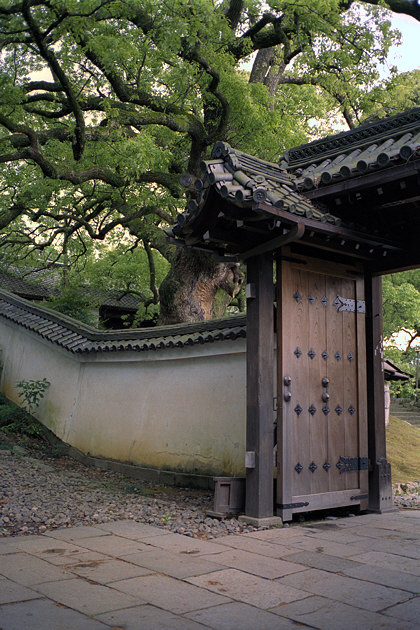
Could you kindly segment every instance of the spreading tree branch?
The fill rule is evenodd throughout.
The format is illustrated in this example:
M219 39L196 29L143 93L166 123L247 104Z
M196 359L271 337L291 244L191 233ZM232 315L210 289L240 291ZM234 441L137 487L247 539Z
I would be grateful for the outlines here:
M58 80L67 96L69 103L74 114L76 123L73 146L73 154L76 161L80 160L84 151L85 141L85 123L83 113L72 88L69 80L52 49L47 46L45 42L44 37L31 12L31 2L28 0L23 0L22 5L22 14L26 22L31 33L32 33L41 55L48 64L53 74Z

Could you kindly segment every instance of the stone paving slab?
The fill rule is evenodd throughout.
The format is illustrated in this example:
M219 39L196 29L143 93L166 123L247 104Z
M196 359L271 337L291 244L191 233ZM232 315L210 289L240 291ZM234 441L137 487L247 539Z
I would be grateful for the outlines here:
M352 557L354 561L380 567L388 568L388 567L405 572L410 573L416 576L420 576L420 563L415 560L394 554L372 551Z
M392 539L394 540L387 539L373 540L370 538L365 538L366 542L365 551L375 551L393 554L416 560L420 560L420 547L412 542L405 542L400 539L398 540Z
M0 630L6 630L170 630L198 630L203 627L218 630L280 630L294 627L349 630L359 626L369 630L418 630L420 616L418 542L420 538L420 510L380 515L373 514L318 522L224 537L213 541L198 540L129 520L90 526L60 529L37 536L18 536L0 539Z
M141 523L131 520L126 519L122 520L98 525L99 528L105 532L132 539L133 540L141 540L144 538L148 538L152 536L158 536L167 535L168 532L164 529L147 524Z
M277 581L269 580L234 569L225 569L210 575L188 578L188 582L204 589L223 594L232 599L248 603L256 607L263 609L268 609L286 603L308 597L308 593L288 585L282 584Z
M282 619L270 612L256 608L247 604L238 602L232 602L203 610L187 613L186 617L193 619L215 630L283 630L296 629L296 624L286 618Z
M354 544L342 544L335 542L317 538L309 534L300 540L296 539L289 545L296 551L301 551L301 550L318 552L345 558L354 556L358 554L363 553L364 549L359 547Z
M51 531L44 535L44 536L66 541L71 542L76 542L80 539L92 537L97 536L107 535L110 533L94 526L76 526L69 528L64 528Z
M354 566L343 568L341 572L350 577L403 590L413 594L419 592L420 588L419 579L411 574L389 568L370 566L366 564L359 564L353 563Z
M3 556L0 565L0 573L6 577L22 585L27 586L41 583L68 579L73 576L66 571L38 558L22 552Z
M90 583L86 580L79 578L74 578L69 580L52 582L34 586L34 590L54 601L88 615L95 615L136 605L146 601L106 586Z
M14 537L9 540L13 540L14 545L21 551L27 552L35 555L39 553L67 553L85 551L82 547L63 541L58 541L51 537L43 535L35 536Z
M80 539L78 544L85 549L118 557L141 551L150 549L151 548L141 542L135 541L110 534Z
M415 597L415 598L387 609L384 612L385 615L389 615L413 624L417 628L419 627L420 613L420 597Z
M293 527L271 529L252 532L242 535L246 538L255 539L269 542L275 544L291 546L294 540L304 540L309 534L301 528L293 526Z
M281 558L289 553L293 553L293 547L279 544L273 544L273 542L261 540L244 535L229 535L217 539L217 544L224 545L227 547L238 549L242 549L249 552L272 558Z
M175 578L184 578L209 573L216 570L220 570L220 565L203 557L195 557L182 552L178 553L171 552L167 550L155 548L151 551L147 551L136 554L131 554L122 558L128 563L132 563L137 565L157 572L161 572Z
M358 523L352 533L363 535L370 536L376 539L380 536L384 536L393 535L399 538L405 538L405 535L415 532L419 533L420 525L420 521L406 516L403 512L400 512L400 519L392 519L389 517L383 522L377 519L365 523L363 522ZM378 530L378 535L375 534L375 530Z
M340 544L353 544L360 548L361 541L360 536L350 530L332 529L331 527L319 529L315 526L313 527L315 528L307 529L308 534L310 538L317 539L322 543L324 541L332 542Z
M319 595L360 608L366 609L375 612L380 611L387 607L407 600L411 596L405 591L383 586L315 569L310 569L306 571L280 578L277 582L296 588L311 594Z
M211 592L208 590L198 588L192 584L164 575L153 574L145 577L134 578L113 583L113 588L117 589L136 598L140 598L144 601L171 612L180 614L191 611L212 606L229 601L227 597ZM189 578L188 581L192 580L197 578Z
M224 566L236 569L258 576L269 579L279 578L289 574L301 571L305 568L300 565L292 562L260 555L242 550L237 549L225 551L224 553L213 555L214 562Z
M357 527L353 529L351 533L360 539L361 537L363 543L367 543L387 541L399 542L402 543L406 541L409 535L406 531L396 530L390 527L385 528L377 526L368 526L364 527ZM413 531L412 527L409 527L409 530ZM416 539L415 535L412 539ZM363 540L368 537L368 540Z
M113 582L139 576L147 575L152 572L148 569L122 560L105 557L104 559L89 561L83 561L69 567L69 573L73 578L75 574L84 577L99 583L107 585Z
M8 554L11 553L15 553L19 551L19 548L11 542L7 540L3 541L0 541L0 555Z
M175 552L185 552L199 556L205 554L217 554L225 551L225 547L216 543L201 540L174 533L171 533L160 536L155 536L144 538L143 542L150 545Z
M114 628L120 628L124 630L203 630L205 626L183 616L179 616L151 605L140 606L98 616L97 618L109 624ZM269 630L273 630L272 626Z
M34 591L6 578L0 577L0 605L5 604L39 598L39 594L34 592Z
M414 630L414 627L402 625L400 620L392 620L388 617L339 602L324 597L314 596L303 600L282 606L271 611L292 620L300 624L306 624L312 628L323 630L353 630L358 627L364 630Z
M43 535L32 536L13 538L18 551L23 551L55 565L61 565L65 567L84 561L91 561L106 558L105 554L100 554L80 546L78 546Z
M416 519L420 522L420 511L412 510L403 510L399 513L402 513L404 516L405 517Z
M285 556L285 559L293 563L295 563L304 567L309 567L335 573L339 572L343 572L347 569L356 568L364 565L355 562L347 558L338 557L324 553L307 551L303 551Z
M81 549L81 551L76 551L68 553L49 553L48 551L44 553L34 554L38 557L49 562L49 563L57 566L61 566L66 569L80 563L95 562L103 561L109 559L109 555L101 554L97 552Z
M62 606L57 606L53 601L42 599L29 602L23 602L0 607L0 628L3 630L106 630L110 626L105 626L102 622L89 618L78 612Z

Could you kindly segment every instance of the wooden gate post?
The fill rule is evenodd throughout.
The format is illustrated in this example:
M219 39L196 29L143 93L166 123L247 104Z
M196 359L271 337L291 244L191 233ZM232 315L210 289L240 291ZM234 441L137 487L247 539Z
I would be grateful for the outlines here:
M247 262L247 417L246 440L246 503L244 521L259 523L266 522L281 523L281 519L273 516L273 389L274 332L273 303L274 295L272 254L262 254L251 258Z
M373 277L371 273L366 273L365 282L367 319L366 324L367 372L368 407L368 452L370 464L369 479L369 510L380 513L393 510L391 475L391 466L386 457L385 410L384 385L383 346L382 315L382 280L380 276Z

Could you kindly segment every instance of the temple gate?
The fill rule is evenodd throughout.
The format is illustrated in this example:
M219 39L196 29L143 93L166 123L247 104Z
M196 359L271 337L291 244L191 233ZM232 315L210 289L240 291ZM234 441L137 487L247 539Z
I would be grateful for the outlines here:
M244 261L247 266L247 385L246 517L252 522L263 523L275 515L289 521L294 513L352 505L378 512L393 509L390 466L386 459L384 413L381 274L420 266L420 107L393 117L286 151L277 165L255 158L220 142L215 145L211 160L202 163L203 177L183 176L194 197L170 231L169 240L177 245L211 251L221 262ZM277 384L273 379L274 334L273 302L276 306L277 342ZM273 443L277 454L277 474L273 460ZM274 476L277 475L277 493L273 496ZM276 289L273 283L273 263L276 267Z

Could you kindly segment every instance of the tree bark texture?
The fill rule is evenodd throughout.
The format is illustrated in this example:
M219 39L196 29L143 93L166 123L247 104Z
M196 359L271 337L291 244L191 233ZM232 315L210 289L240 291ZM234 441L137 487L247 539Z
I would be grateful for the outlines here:
M160 324L164 325L185 322L191 322L208 320L222 316L227 305L240 289L244 279L237 263L225 264L215 262L211 255L198 251L180 249L176 251L170 271L160 286L160 301L161 307Z

